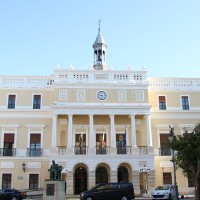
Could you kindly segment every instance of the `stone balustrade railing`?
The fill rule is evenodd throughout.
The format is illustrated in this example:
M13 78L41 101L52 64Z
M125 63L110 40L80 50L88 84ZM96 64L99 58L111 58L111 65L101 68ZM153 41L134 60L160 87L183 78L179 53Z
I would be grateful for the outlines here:
M33 87L40 88L48 88L53 87L50 85L62 83L68 84L73 83L120 83L135 84L133 83L140 84L146 84L148 83L146 77L146 71L144 70L139 71L131 70L119 71L121 70L82 70L62 69L55 69L53 75L51 76L0 76L0 87L3 88L35 88Z
M98 82L105 83L147 83L146 75L146 71L144 70L139 71L131 70L123 70L125 71L119 70L76 70L60 69L56 69L54 72L55 79L54 80L55 83L63 83L61 82L70 83L100 83Z
M50 88L54 81L54 78L50 76L0 76L0 87L3 88L28 88L35 88L33 87L42 88Z
M189 90L198 91L200 90L200 78L148 78L149 86L149 90L187 90L185 91Z

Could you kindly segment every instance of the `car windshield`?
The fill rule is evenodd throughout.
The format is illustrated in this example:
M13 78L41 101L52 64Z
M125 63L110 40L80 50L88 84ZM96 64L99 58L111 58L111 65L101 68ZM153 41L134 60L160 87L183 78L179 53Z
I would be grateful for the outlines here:
M154 190L169 190L170 186L159 186Z

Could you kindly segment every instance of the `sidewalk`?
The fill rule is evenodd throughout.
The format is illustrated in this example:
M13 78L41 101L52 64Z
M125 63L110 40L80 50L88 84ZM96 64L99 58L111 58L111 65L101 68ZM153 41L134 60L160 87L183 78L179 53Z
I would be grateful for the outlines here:
M74 195L76 196L66 196L66 200L80 200L79 197L79 195ZM43 198L41 197L33 197L31 198L29 197L25 200L43 200ZM136 197L135 200L139 199L137 200L142 199L146 199L147 200L152 198L148 197ZM194 198L194 195L184 195L184 199L190 198ZM181 196L178 197L181 199Z

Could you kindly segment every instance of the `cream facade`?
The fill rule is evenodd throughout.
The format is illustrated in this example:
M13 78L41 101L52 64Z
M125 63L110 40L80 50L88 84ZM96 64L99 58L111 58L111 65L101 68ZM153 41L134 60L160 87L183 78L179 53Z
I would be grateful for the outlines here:
M145 188L145 176L138 171L144 166L150 169L148 177L148 189L152 188L159 184L173 182L173 167L171 161L171 151L162 148L162 144L166 139L169 132L169 124L174 125L176 134L181 134L186 130L191 131L200 118L200 104L198 100L200 93L200 79L156 78L148 78L146 69L136 70L130 68L126 70L112 70L106 64L106 45L100 30L93 46L94 52L94 66L88 70L77 70L70 67L64 69L56 68L52 76L0 76L0 184L0 188L12 187L22 189L31 189L44 187L44 180L49 178L48 170L53 159L63 166L62 177L66 182L66 194L73 195L89 188L100 182L116 182L126 181L133 182L136 193L143 193ZM177 180L180 190L192 190L188 184L188 179L182 176L181 169L177 169Z

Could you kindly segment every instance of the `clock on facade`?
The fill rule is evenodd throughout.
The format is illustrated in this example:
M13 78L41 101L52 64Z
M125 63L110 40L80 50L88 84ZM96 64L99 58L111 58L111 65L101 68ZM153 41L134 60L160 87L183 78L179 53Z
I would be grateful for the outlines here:
M97 94L97 98L100 100L105 100L107 97L107 93L104 91L99 91Z

